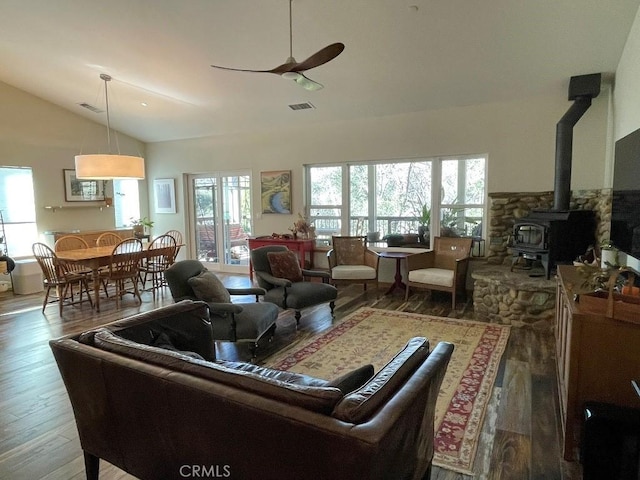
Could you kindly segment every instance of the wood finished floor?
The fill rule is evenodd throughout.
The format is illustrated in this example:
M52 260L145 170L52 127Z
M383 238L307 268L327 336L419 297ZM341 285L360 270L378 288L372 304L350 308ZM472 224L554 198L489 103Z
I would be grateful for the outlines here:
M85 479L82 455L69 400L48 345L50 339L88 329L142 311L146 311L173 302L168 291L153 301L150 293L144 293L142 306L129 297L117 311L114 302L106 299L101 305L102 312L96 313L87 305L66 307L61 318L56 305L48 306L43 315L41 311L42 294L14 296L10 291L0 295L0 479L22 480L49 479ZM475 463L475 478L434 467L431 480L506 479L556 479L577 480L582 477L579 464L562 461L560 450L554 346L552 334L525 328L513 328L488 410ZM455 312L451 312L449 295L435 293L432 299L423 293L412 294L406 303L400 294L385 297L383 285L379 299L371 290L365 294L359 286L340 289L335 318L340 319L362 306L409 311L417 313L473 319L471 302L459 302ZM292 313L282 312L274 339L259 349L258 362L299 338L312 335L330 327L332 320L327 306L320 306L304 312L297 330ZM249 360L249 351L233 344L218 343L218 357L226 359ZM100 479L129 479L133 477L102 461ZM249 285L249 277L241 275L220 275L227 287Z

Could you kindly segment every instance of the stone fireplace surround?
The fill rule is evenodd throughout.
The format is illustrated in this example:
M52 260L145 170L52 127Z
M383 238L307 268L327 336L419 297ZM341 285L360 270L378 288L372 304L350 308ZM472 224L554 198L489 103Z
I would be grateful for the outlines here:
M526 217L533 209L551 209L553 204L553 191L545 192L502 192L489 194L490 199L488 241L485 265L476 267L471 275L474 282L473 298L474 302L474 314L479 319L495 323L509 324L515 326L529 326L545 329L552 329L555 322L555 279L547 280L543 277L532 278L525 272L509 272L513 255L507 244L512 233L515 219ZM574 191L571 196L570 209L589 210L595 211L596 221L596 242L599 244L609 239L612 201L612 189L595 189Z
M551 209L553 205L553 191L528 193L508 192L490 193L489 221L487 255L487 263L494 265L511 265L512 253L508 246L508 241L513 230L514 220L527 216L533 209ZM596 242L599 244L609 239L610 229L612 198L612 189L595 189L573 191L571 196L570 209L595 211L596 221Z

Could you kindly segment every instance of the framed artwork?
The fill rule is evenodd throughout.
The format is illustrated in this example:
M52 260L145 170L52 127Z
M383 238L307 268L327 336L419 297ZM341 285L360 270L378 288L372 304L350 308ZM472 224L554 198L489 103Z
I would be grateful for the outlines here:
M105 200L104 191L104 186L106 182L102 180L81 180L77 179L75 170L71 169L64 169L63 171L65 192L65 202L88 202L103 201Z
M155 213L176 213L175 190L175 182L173 178L167 179L154 179Z
M262 213L291 214L291 170L285 171L277 171L261 172L261 195Z

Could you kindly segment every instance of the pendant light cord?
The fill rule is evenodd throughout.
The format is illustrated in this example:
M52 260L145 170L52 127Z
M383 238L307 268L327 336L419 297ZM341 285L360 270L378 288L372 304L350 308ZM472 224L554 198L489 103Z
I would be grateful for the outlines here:
M289 10L290 38L290 53L289 57L291 58L293 57L292 50L292 1L294 0L289 0Z
M100 77L104 82L105 95L106 107L107 129L107 147L108 153L112 153L111 149L110 130L110 114L109 107L108 90L107 83L111 80L111 76L105 74L101 74Z

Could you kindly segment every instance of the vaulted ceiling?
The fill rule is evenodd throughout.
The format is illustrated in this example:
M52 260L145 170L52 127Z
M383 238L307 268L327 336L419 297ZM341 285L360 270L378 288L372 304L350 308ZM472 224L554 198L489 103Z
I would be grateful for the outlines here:
M114 77L109 89L112 127L141 140L152 142L389 115L425 110L511 100L520 97L554 94L565 96L570 76L597 72L614 73L640 0L293 0L293 55L299 62L332 42L343 42L347 48L332 62L307 72L309 77L326 87L314 93L276 75L222 71L211 68L211 64L267 70L285 62L289 54L289 1L279 0L2 0L0 7L0 80L102 124L107 117L78 106L82 102L104 109L104 86L98 75L105 72ZM288 105L309 102L316 108L294 111Z

